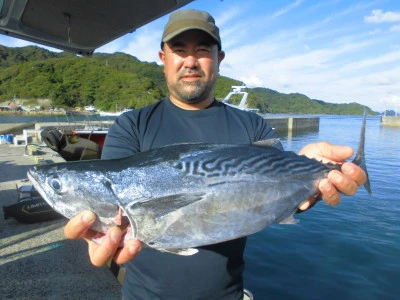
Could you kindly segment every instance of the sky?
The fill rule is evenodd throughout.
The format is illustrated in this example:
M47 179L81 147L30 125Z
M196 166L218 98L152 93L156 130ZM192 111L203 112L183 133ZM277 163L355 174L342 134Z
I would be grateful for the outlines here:
M333 103L347 103L356 102L378 111L400 108L400 0L394 0L265 0L197 0L183 7L208 11L214 18L219 29L222 41L222 47L226 54L220 68L221 75L242 81L249 87L263 87L272 89L282 93L301 93L311 98ZM96 52L108 53L123 52L134 56L143 61L161 63L158 57L158 53L163 27L168 22L168 14L136 30L97 49ZM10 47L26 46L32 43L0 35L0 44Z

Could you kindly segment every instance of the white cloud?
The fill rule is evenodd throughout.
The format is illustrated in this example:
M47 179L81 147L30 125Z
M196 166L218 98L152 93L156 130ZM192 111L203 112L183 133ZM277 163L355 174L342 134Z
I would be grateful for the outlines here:
M248 86L251 87L259 87L265 85L265 84L258 76L254 74L248 77L243 77L238 79L243 82Z
M121 47L122 47L121 40L122 39L118 39L104 45L97 49L96 50L95 52L106 53L112 53L120 51Z
M372 58L363 58L355 62L352 62L341 68L341 71L352 71L379 65L392 63L394 64L400 61L400 50L392 52L391 52Z
M400 12L391 12L393 11L384 12L380 9L376 10L373 10L370 15L365 17L364 20L369 23L377 23L396 22L400 22Z
M400 25L394 25L396 26L392 26L389 30L391 32L399 32L400 30Z
M285 14L286 14L294 9L300 5L301 5L302 2L304 2L304 0L296 0L296 1L284 7L272 15L272 18L277 18Z
M143 61L152 62L159 62L158 53L159 48L160 50L160 46L162 31L158 30L151 30L144 28L143 30L137 31L133 34L128 36L129 41L126 46L120 50L124 52L134 56Z
M53 52L61 52L61 50L51 47L35 44L35 43L20 39L8 36L2 36L1 34L0 39L0 44L9 47L17 47L36 46L41 47Z

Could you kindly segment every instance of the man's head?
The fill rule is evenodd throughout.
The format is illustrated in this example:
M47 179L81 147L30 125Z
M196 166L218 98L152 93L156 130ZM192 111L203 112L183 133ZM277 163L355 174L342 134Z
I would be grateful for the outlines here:
M221 42L218 28L215 24L214 20L208 13L194 10L184 10L173 13L165 28L161 44L162 49L159 53L160 58L164 64L164 71L170 94L171 101L183 108L191 109L202 108L209 105L213 100L213 92L219 69L219 66L224 57L224 52L220 51L221 47Z

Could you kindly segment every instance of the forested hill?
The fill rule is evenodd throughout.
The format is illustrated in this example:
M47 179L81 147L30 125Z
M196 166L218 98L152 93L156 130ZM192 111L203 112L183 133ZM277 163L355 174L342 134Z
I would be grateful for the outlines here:
M15 97L19 99L51 99L54 105L69 107L75 107L93 104L99 109L107 111L114 109L116 104L121 108L137 108L155 102L168 95L167 87L164 79L163 68L155 63L142 62L130 55L122 53L107 54L95 53L92 58L80 57L64 52L56 53L34 46L19 48L9 48L0 45L0 102L9 100ZM311 99L301 94L284 94L265 88L248 89L249 95L248 106L259 108L261 113L295 113L304 114L308 113L319 114L361 114L364 107L356 103L348 104L333 104ZM215 90L216 99L223 99L231 89L231 85L244 85L240 81L220 76Z

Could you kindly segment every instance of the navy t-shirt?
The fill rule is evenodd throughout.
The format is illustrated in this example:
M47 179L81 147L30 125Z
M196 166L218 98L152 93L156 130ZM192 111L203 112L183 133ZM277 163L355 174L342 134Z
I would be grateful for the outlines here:
M116 158L128 156L140 151L144 151L175 143L196 142L239 144L244 144L275 137L274 131L266 123L262 117L230 107L215 100L207 109L197 110L184 110L174 105L168 98L152 105L125 113L118 118L109 130L102 154L102 158ZM122 292L125 299L243 299L243 286L242 275L244 268L243 254L247 238L238 239L209 246L200 247L197 254L190 256L182 256L161 252L150 248L144 247L137 257L125 265L126 271Z

